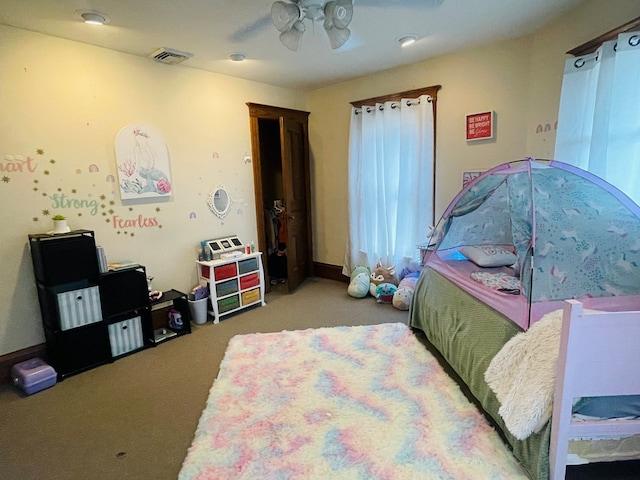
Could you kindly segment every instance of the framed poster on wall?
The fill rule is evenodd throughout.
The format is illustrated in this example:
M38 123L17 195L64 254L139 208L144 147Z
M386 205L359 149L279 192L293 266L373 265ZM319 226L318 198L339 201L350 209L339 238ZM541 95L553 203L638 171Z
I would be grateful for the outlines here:
M126 126L119 131L116 137L115 148L117 168L121 196L122 200L159 197L170 197L172 193L172 187L168 151L165 141L157 130L152 125L135 124Z
M495 111L487 111L485 112L470 114L466 116L466 124L465 128L466 132L466 140L471 141L491 139L494 137L495 115Z

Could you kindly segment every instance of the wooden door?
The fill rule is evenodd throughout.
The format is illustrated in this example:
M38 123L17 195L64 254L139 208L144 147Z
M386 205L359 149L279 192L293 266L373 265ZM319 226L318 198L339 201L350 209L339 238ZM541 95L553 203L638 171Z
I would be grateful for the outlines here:
M287 237L287 259L288 283L290 291L297 288L310 274L312 268L310 247L311 243L310 237L309 190L309 176L307 142L307 121L293 117L281 117L281 145L285 202Z
M298 111L249 103L251 126L252 150L258 237L258 246L262 252L267 252L267 246L265 226L263 192L268 189L262 184L263 168L268 168L261 159L265 152L265 143L272 143L264 141L264 132L260 132L261 119L279 120L279 147L282 166L282 180L284 204L286 215L287 245L287 283L289 292L294 290L307 278L313 274L312 252L310 180L308 136L308 112ZM268 279L268 267L265 254L263 258L266 276Z

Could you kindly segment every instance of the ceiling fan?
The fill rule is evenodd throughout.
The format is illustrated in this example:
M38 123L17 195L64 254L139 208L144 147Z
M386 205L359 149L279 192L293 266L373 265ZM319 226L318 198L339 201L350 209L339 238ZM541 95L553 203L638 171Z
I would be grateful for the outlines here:
M306 29L304 22L305 18L313 23L317 21L323 21L323 26L327 34L332 50L340 47L348 40L351 33L348 27L353 17L353 0L334 0L330 1L318 0L291 0L291 3L276 0L271 9L271 18L274 25L281 33L279 37L282 44L292 51L298 50L302 36Z

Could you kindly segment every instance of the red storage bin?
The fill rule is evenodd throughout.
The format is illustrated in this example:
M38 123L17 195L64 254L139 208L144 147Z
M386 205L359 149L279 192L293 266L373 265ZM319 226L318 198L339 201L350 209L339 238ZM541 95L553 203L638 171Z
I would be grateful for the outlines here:
M215 281L218 281L237 276L237 266L235 262L228 264L214 267L214 277Z
M260 282L259 279L259 275L256 271L256 273L251 274L240 278L240 282L241 290L243 290L252 287L258 286Z
M210 271L210 266L200 265L201 276L207 279L209 279Z

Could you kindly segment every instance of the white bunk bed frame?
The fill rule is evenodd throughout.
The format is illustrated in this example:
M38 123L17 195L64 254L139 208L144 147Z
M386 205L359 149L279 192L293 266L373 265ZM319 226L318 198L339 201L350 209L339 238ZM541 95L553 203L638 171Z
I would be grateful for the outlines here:
M566 300L563 309L563 320L554 399L550 448L550 480L561 480L565 479L569 441L573 438L590 438L595 436L622 437L640 433L640 420L605 420L576 422L572 420L572 409L573 399L579 397L594 397L616 395L636 395L640 394L640 316L640 311L610 312L584 312L582 303L575 300Z

